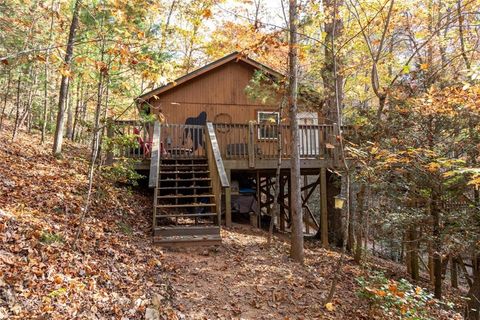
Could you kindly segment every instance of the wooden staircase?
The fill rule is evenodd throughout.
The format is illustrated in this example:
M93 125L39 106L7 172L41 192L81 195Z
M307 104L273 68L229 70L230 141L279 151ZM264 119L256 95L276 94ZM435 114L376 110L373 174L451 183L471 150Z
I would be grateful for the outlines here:
M217 208L216 200L217 196L214 192L207 157L192 157L194 158L160 159L159 164L158 182L155 191L153 224L154 228L154 242L163 245L213 245L221 242L219 221L220 217Z
M153 219L153 241L158 244L167 246L176 245L212 245L221 243L220 231L221 219L221 203L222 191L229 187L212 124L195 127L195 131L199 136L194 137L193 141L204 141L199 145L203 145L203 152L188 152L188 149L176 147L172 150L183 150L182 153L172 152L160 154L162 140L160 136L161 130L160 124L155 123L152 157L150 168L150 176L149 185L155 188ZM165 127L162 132L168 136L178 136L177 132L168 132L169 127Z

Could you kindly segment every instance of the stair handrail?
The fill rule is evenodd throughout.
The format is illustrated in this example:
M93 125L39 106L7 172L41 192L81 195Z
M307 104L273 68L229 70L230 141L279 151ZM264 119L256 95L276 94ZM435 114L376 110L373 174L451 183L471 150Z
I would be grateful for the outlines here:
M205 140L206 140L206 152L212 185L212 189L215 195L215 201L217 213L217 222L220 227L222 223L221 221L222 207L221 209L222 201L222 193L227 197L230 193L230 185L224 166L214 127L211 122L207 122L206 127L207 132ZM226 221L227 224L230 223Z
M207 127L208 137L207 142L212 149L213 157L214 155L215 165L218 175L220 182L220 186L223 188L229 188L230 186L224 166L220 150L216 136L214 127L211 122L207 122Z

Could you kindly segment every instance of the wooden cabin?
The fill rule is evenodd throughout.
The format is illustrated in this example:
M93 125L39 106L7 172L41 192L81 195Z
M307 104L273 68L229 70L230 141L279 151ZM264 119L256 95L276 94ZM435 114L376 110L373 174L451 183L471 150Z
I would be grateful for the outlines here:
M279 154L279 138L281 143L280 207L281 213L276 225L281 232L288 230L290 221L289 210L290 160L292 146L288 121L279 112L280 99L270 105L249 97L246 90L256 72L260 71L273 81L282 80L282 74L241 54L235 52L209 64L170 83L142 95L135 100L140 109L151 115L152 122L143 124L138 121L114 121L110 127L109 135L133 135L137 142L135 146L112 151L108 157L109 162L122 158L138 158L137 169L148 171L150 187L155 188L153 222L154 238L156 242L165 244L180 243L216 243L220 240L220 228L223 222L229 227L232 222L232 210L248 211L253 224L261 226L263 216L269 216L274 197L273 190ZM318 187L322 213L325 218L334 196L327 189L329 174L326 168L334 168L339 165L339 155L337 141L338 129L336 124L324 124L318 111L309 110L300 106L300 131L301 173L305 176L303 188L306 232L316 231L322 223L326 227L326 221L317 221L317 215L308 206L308 200Z

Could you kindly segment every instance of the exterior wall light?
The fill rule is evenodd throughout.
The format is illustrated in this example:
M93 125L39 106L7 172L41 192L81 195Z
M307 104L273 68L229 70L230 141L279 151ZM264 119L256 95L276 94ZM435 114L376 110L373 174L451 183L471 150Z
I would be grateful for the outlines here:
M334 205L335 209L343 209L344 205L345 205L346 199L340 195L338 195L334 197L335 203Z

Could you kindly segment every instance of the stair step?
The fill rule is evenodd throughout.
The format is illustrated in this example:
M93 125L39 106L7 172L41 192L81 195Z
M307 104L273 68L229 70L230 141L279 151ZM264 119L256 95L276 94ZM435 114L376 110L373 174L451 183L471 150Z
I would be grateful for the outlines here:
M184 164L162 164L161 162L160 166L161 168L166 167L164 168L182 167L208 167L208 163L203 164L203 163Z
M183 208L202 207L213 207L217 205L214 203L192 203L190 204L160 204L155 207L160 208Z
M211 172L208 170L202 170L204 171L199 170L197 171L160 171L159 174L162 175L180 174L207 174Z
M155 227L154 231L154 235L157 236L169 237L174 236L197 236L220 235L220 227L215 225L201 226L182 226L176 225L174 226L169 226Z
M196 218L209 217L214 217L218 215L217 213L197 213L195 214L170 214L160 215L156 215L156 218L167 218L184 217L188 217L193 218L198 217Z
M209 181L212 179L210 178L200 178L182 179L177 179L173 178L167 179L163 179L159 178L159 181L164 182L173 182L175 181L180 182L197 181Z
M195 189L210 189L213 187L209 186L180 186L176 187L158 187L159 190L174 190L179 189L177 190Z
M158 244L158 245L167 247L196 246L205 246L220 245L222 241L221 237L218 235L212 235L208 236L204 236L200 237L194 236L182 236L166 237L168 238L162 237L154 237L153 240L154 244Z
M167 195L157 196L157 199L166 199L179 198L183 199L188 198L207 198L212 198L215 196L212 194L198 194L194 195Z

